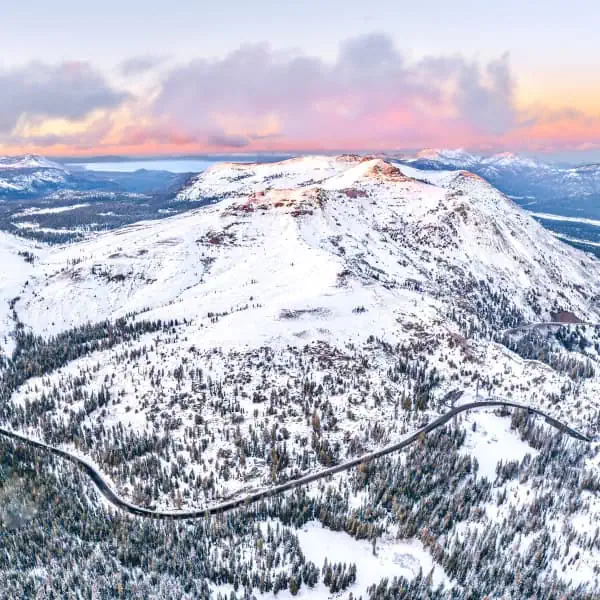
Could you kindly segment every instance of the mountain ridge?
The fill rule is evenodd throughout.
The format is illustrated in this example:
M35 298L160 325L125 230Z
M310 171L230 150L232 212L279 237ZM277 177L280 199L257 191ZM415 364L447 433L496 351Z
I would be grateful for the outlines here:
M462 150L449 150L439 149L422 151L411 157L401 156L391 159L403 164L426 170L452 170L463 169L471 171L481 176L503 192L523 201L528 205L538 204L548 212L561 212L557 209L549 210L559 202L574 201L572 211L593 210L593 204L600 196L600 164L588 164L572 166L549 163L510 152L488 155L475 155ZM560 209L565 210L569 207L562 204Z
M504 295L519 298L529 320L536 318L525 290L511 284L511 277L525 285L542 285L554 290L551 300L538 308L548 321L550 313L565 310L581 315L589 310L592 288L600 279L596 262L558 241L512 202L482 179L463 171L454 172L437 185L412 178L415 173L376 158L323 157L298 159L264 165L221 165L204 172L179 194L179 201L207 196L226 196L210 206L158 224L141 223L50 254L62 265L59 278L49 270L45 286L61 295L64 261L72 261L86 248L90 247L88 263L78 258L78 277L86 277L83 267L91 268L105 252L110 277L129 282L129 270L136 274L136 262L145 265L156 251L165 265L173 264L177 253L159 252L156 245L134 242L135 251L114 252L114 247L147 235L167 238L166 248L179 248L182 239L189 236L184 256L212 255L217 266L223 252L232 252L249 237L260 241L266 234L275 248L281 242L277 236L290 234L293 244L315 244L315 250L327 253L340 271L349 268L361 280L360 272L376 273L366 257L371 256L394 273L387 285L399 285L407 278L432 288L436 280L443 281L452 289L460 285L453 273L469 274L470 283L496 277ZM385 258L386 252L400 253L412 266L405 271ZM343 256L330 239L341 236L351 247ZM256 215L271 216L273 230L262 231ZM377 251L371 251L364 240L375 235L387 241L370 242ZM153 282L160 273L153 266L147 280ZM101 307L97 319L115 316ZM182 275L172 275L187 280L185 260L180 266ZM566 284L564 273L568 269L575 285ZM127 310L140 310L146 306L127 303ZM63 322L64 328L82 323L72 320ZM115 284L116 297L121 297L123 286ZM37 303L30 293L26 296L32 307ZM563 298L558 294L566 289L572 290ZM86 308L97 304L92 297ZM193 286L201 286L199 275ZM359 233L353 230L354 225L362 227ZM91 287L96 296L102 291ZM204 267L193 267L203 273ZM167 293L161 289L158 298Z

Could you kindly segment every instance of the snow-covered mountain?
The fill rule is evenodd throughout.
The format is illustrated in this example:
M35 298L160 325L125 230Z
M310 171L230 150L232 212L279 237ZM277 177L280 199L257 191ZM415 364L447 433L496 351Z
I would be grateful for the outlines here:
M473 311L487 291L499 294L527 320L551 320L551 313L565 310L592 321L600 309L592 300L600 284L598 264L559 241L481 178L460 170L441 185L431 185L403 175L402 170L377 158L299 158L268 165L224 165L207 170L179 194L180 200L223 196L218 204L159 223L143 223L52 253L39 267L39 291L34 281L19 304L22 319L40 332L55 332L92 320L110 318L148 308L158 310L176 300L178 306L167 311L180 317L222 310L224 304L242 302L247 293L240 286L245 279L254 280L266 314L278 315L281 310L313 304L344 322L354 304L399 306L415 295L427 297L441 318L460 292L466 310ZM275 318L275 329L287 329Z
M233 196L241 196L267 189L276 189L295 188L300 186L317 185L326 179L343 171L356 163L357 157L353 155L344 155L340 156L303 156L278 162L245 164L237 163L221 163L209 168L192 179L177 195L177 200L199 200L205 198L213 198L217 200Z
M0 287L5 302L1 343L6 359L4 418L12 427L71 449L95 463L124 495L135 503L166 507L198 507L315 470L402 437L427 419L446 411L447 394L462 401L497 395L540 408L591 435L597 434L600 399L600 262L563 243L484 179L467 171L428 171L371 157L343 156L294 158L276 164L218 165L192 179L177 197L180 203L211 199L213 203L161 221L143 222L62 247L48 247L0 237L0 261L9 256L12 273ZM461 439L457 432L432 442L432 454L420 446L406 464L430 464L395 487L407 490L419 480L419 499L440 490L451 518L419 511L444 504L443 498L420 503L386 496L391 480L406 471L399 461L376 469L371 464L335 481L322 506L343 506L351 521L335 521L338 532L364 526L363 514L370 514L383 555L408 552L413 577L426 567L439 582L466 585L452 562L439 557L480 534L520 523L511 540L511 561L531 565L530 548L550 547L550 538L598 516L600 509L592 491L600 474L597 459L582 454L568 464L566 479L539 482L537 456L562 457L552 468L557 473L573 448L548 439L517 416L513 421L527 434L521 439L505 418L485 413ZM556 585L585 580L600 566L600 555L582 524L568 549L522 576L536 578L558 572ZM555 501L547 523L541 518L541 497ZM456 449L461 445L480 462L464 464ZM398 548L400 530L419 551ZM305 511L327 520L328 511L315 504ZM534 512L538 518L528 518L534 540L517 518ZM498 545L498 569L506 566L506 546ZM515 479L521 459L529 476ZM363 487L376 493L379 476L383 487L376 500ZM401 529L413 513L416 529ZM570 501L574 488L582 490L578 504ZM557 328L556 320L580 323ZM434 468L450 455L452 464ZM313 488L307 499L325 494Z
M82 166L75 165L71 168L37 155L0 157L0 200L15 200L19 201L40 200L51 202L86 197L92 197L107 194L119 194L123 198L130 194L144 194L158 198L172 198L187 180L190 174L140 169L133 172L104 172L88 171Z
M532 169L540 169L545 170L559 168L513 152L505 152L488 155L477 155L461 149L426 149L418 152L414 157L402 158L403 162L424 168L473 170L482 168L495 169L511 169L515 170Z
M425 149L420 151L412 158L406 160L411 163L416 162L423 165L430 164L433 168L443 164L445 168L450 167L468 170L469 167L477 165L481 158L462 149Z
M26 330L48 337L86 324L138 315L145 320L186 320L185 345L173 344L174 362L193 345L198 351L211 352L216 346L234 354L264 347L279 349L325 343L340 350L348 343L363 346L373 336L390 344L420 345L427 338L440 362L436 367L445 380L437 394L447 391L457 359L452 348L458 339L479 362L481 380L492 381L500 364L505 371L498 394L517 384L542 402L570 381L567 376L529 362L488 341L497 334L523 324L554 321L561 314L588 323L600 322L600 263L560 241L484 180L468 172L437 173L438 181L423 181L431 173L405 166L405 171L377 158L346 156L293 159L278 164L216 167L199 176L179 195L184 202L207 194L221 201L159 222L141 223L60 248L37 251L34 270L18 278L4 297L18 298L13 308ZM590 379L577 393L589 393L591 406L598 386ZM473 391L472 380L459 382Z
M36 247L24 240L3 244L15 274L3 282L2 297L14 300L3 321L6 347L11 347L9 334L15 318L29 331L46 337L85 325L137 314L146 319L187 321L186 340L205 352L217 346L234 351L263 347L279 348L325 342L338 349L349 343L363 344L372 336L393 343L414 343L421 336L434 338L441 354L448 351L449 340L463 339L482 363L482 378L492 379L498 360L523 377L524 370L536 378L539 368L488 342L497 334L524 324L555 321L559 314L584 323L600 323L600 262L564 244L483 179L466 171L444 172L420 171L412 167L397 167L378 158L343 156L294 158L277 164L216 166L197 177L179 196L182 202L208 196L223 199L211 205L156 222L143 222L63 247ZM531 387L531 394L550 393L565 375L547 373L544 384ZM439 372L452 371L440 358ZM33 256L21 270L18 263ZM590 395L597 385L589 380Z
M599 202L600 196L600 165L594 164L571 167L547 163L524 156L508 152L486 156L472 154L462 150L424 150L413 157L397 159L404 164L427 170L449 170L466 169L481 176L503 192L513 197L522 205L537 211L591 218L600 216Z
M0 157L0 198L25 198L37 194L45 194L66 186L71 180L71 174L64 166L37 155L24 155L20 156Z
M49 169L66 172L69 171L64 166L59 163L50 160L44 157L37 155L27 154L29 155L13 156L0 156L0 170L19 169Z

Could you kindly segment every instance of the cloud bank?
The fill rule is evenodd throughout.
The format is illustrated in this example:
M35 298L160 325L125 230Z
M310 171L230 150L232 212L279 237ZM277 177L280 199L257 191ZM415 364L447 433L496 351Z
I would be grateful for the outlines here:
M285 56L273 51L267 44L245 46L220 60L212 61L198 59L173 69L164 80L162 88L152 107L157 117L169 120L174 128L185 128L200 141L212 128L219 127L226 136L258 136L276 133L301 145L327 140L344 145L351 143L406 143L430 136L433 129L448 134L461 130L469 136L503 134L517 124L518 116L514 104L514 82L506 56L483 67L460 58L428 58L409 64L389 38L382 35L372 35L343 42L337 59L332 63L304 55Z
M0 134L10 133L24 117L36 119L45 118L80 119L97 109L108 109L117 107L127 98L127 94L111 87L102 73L95 69L90 64L83 62L65 62L58 65L49 65L38 61L17 68L0 71Z
M510 147L559 146L592 143L600 130L599 119L570 109L553 114L542 106L518 109L516 99L517 84L507 54L486 64L457 56L432 56L410 61L387 35L374 34L341 42L337 58L329 61L306 54L274 51L267 43L246 45L219 59L198 58L165 69L160 57L136 57L122 62L118 69L123 78L157 72L153 90L135 97L110 85L104 75L86 63L66 63L54 66L37 63L9 71L0 71L0 88L12 91L0 97L0 139L7 145L60 145L74 149L97 147L97 151L146 151L259 149L349 149L412 148L422 146ZM24 128L23 123L41 123L45 126ZM53 127L43 121L58 120Z

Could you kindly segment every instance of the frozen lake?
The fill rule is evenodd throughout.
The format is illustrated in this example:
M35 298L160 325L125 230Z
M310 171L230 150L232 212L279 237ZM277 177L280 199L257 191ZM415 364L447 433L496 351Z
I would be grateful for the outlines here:
M162 170L177 173L200 172L221 161L196 159L155 159L153 160L142 160L110 162L97 162L68 164L67 167L74 167L83 168L90 171L133 172L141 169L152 170Z
M279 156L268 157L262 156L235 157L225 156L223 158L171 159L151 159L129 160L107 162L103 161L84 163L68 163L66 167L85 169L89 171L120 172L132 172L143 169L148 170L157 170L168 171L174 173L198 173L219 162L237 162L241 163L250 162L269 162L279 160L287 157Z

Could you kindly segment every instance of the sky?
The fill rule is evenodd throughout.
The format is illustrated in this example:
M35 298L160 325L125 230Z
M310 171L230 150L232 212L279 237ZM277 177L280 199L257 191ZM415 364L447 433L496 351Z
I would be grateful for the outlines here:
M488 152L505 150L565 157L600 157L600 12L591 1L577 0L528 3L506 0L436 2L309 0L301 2L226 0L218 3L186 0L170 3L154 0L102 0L92 3L70 0L29 0L3 12L0 30L3 51L0 61L0 152L7 153L37 152L48 155L145 155L272 151L409 150L430 147L457 147Z

